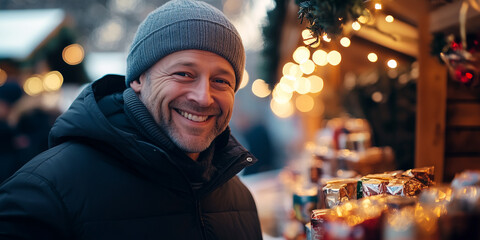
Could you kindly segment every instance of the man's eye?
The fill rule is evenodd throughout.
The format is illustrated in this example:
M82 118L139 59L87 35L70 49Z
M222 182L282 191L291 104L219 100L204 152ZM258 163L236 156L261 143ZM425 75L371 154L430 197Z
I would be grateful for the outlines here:
M184 77L190 77L190 74L186 72L176 72L175 75L178 75Z
M231 86L231 83L229 81L221 79L216 79L215 82L225 84L229 86Z

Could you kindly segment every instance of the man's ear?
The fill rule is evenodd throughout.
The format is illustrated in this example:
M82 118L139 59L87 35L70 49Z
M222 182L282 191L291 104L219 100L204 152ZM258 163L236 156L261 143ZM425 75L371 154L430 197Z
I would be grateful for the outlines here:
M140 93L141 90L143 85L145 82L145 73L143 73L140 77L140 78L130 82L130 86L135 92L136 93Z

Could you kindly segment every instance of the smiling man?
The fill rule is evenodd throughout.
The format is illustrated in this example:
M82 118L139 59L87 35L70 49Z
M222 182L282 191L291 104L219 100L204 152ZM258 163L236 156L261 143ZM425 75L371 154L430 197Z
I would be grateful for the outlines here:
M261 239L262 235L254 198L235 174L257 160L231 136L228 125L232 114L235 94L241 82L245 61L245 53L240 37L234 27L221 12L204 2L184 0L172 0L151 13L138 28L128 55L126 76L108 75L92 83L81 93L68 110L58 118L50 133L50 148L30 161L0 186L0 239L249 239Z

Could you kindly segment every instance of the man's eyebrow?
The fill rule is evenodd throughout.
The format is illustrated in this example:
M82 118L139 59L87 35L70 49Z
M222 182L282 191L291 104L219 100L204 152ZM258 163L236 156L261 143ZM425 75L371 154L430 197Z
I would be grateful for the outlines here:
M218 75L230 75L230 76L235 78L235 76L234 72L233 72L221 67L216 67L215 70ZM196 63L188 61L179 61L173 64L175 65L179 65L187 67L200 67Z

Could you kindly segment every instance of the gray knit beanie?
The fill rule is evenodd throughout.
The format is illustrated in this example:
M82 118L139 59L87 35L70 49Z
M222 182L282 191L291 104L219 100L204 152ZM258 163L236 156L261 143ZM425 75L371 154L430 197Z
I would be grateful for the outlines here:
M233 25L221 11L210 5L204 2L191 0L172 0L153 11L147 17L140 25L136 33L127 58L126 83L127 87L143 73L162 58L172 53L183 50L193 49L209 51L219 55L226 59L232 66L235 72L236 82L235 92L239 87L241 82L245 64L245 53L241 38Z

